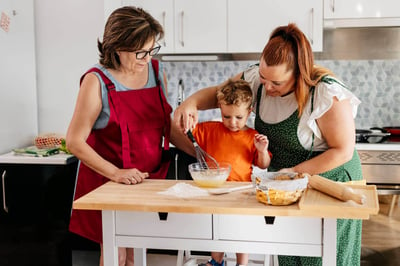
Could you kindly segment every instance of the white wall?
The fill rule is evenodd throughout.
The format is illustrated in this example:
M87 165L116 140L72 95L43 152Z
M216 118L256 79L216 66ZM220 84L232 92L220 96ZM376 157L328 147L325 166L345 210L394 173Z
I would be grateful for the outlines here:
M97 38L101 39L106 16L116 7L120 6L120 0L70 0L66 1L58 0L0 0L0 12L6 13L10 18L10 25L8 33L0 28L0 153L5 153L14 148L32 145L35 136L41 133L48 133L52 132L65 134L72 115L79 88L79 79L84 72L98 61Z
M0 153L9 152L12 148L21 147L33 142L34 137L37 132L37 105L36 82L34 35L34 21L33 2L30 0L0 0L0 14L4 13L10 18L10 22L8 32L0 28Z
M55 132L60 133L66 133L73 111L79 87L80 76L89 68L98 61L97 38L101 38L104 27L104 0L35 0L35 9L36 49L37 81L38 103L38 129L39 133Z

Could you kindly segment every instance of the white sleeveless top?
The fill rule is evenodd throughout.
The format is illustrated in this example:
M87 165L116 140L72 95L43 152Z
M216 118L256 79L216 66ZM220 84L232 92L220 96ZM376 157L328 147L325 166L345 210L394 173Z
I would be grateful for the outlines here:
M343 86L335 82L331 84L323 82L319 82L316 87L314 95L314 101L313 112L311 112L311 101L308 101L300 118L297 134L300 142L305 149L310 149L312 144L312 135L315 134L314 143L314 151L323 151L328 149L328 145L323 138L320 130L316 121L319 118L329 110L333 102L333 96L340 100L350 99L354 119L356 116L358 107L361 102L355 95ZM288 118L298 107L294 92L282 97L272 97L265 94L265 89L262 89L260 105L260 117L264 122L273 124L278 123ZM258 65L253 65L244 71L244 79L249 82L253 92L253 110L256 110L257 91L260 85L259 69Z

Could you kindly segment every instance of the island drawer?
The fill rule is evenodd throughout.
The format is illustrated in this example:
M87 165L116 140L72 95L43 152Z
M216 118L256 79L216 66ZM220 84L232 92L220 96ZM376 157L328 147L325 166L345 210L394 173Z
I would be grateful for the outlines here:
M264 241L282 243L290 243L321 244L322 238L322 220L318 218L292 217L253 216L249 215L244 216L240 215L214 215L215 238L222 240Z
M192 214L170 213L146 212L138 212L118 211L116 214L116 222L117 234L122 235L147 236L174 238L187 238L208 239L212 238L212 214Z

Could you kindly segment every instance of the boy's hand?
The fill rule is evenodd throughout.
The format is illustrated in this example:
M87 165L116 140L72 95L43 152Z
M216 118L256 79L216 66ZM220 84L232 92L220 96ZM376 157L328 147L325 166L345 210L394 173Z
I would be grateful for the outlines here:
M254 142L256 149L260 152L267 152L268 150L269 141L267 137L267 136L260 134L255 134L254 138Z

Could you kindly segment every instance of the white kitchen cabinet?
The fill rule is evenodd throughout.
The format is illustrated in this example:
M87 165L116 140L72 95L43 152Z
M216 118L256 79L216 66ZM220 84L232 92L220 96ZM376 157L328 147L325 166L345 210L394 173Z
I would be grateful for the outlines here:
M160 22L164 29L165 34L163 40L160 41L161 48L160 53L170 53L174 52L174 0L167 0L163 1L157 0L123 0L122 3L123 6L128 5L132 5L136 6L141 7L147 11L156 19Z
M291 0L253 0L249 1L235 0L228 0L228 52L233 53L243 53L252 52L261 53L268 40L271 33L277 26L286 25L291 22L295 22L305 34L311 43L313 51L322 51L323 33L323 10L322 1L318 0L301 1Z
M382 0L378 1L374 0L324 0L324 11L325 27L353 27L376 26L400 26L400 2L397 0Z
M302 29L310 41L314 51L322 51L323 21L323 10L322 1L318 0L301 1L289 0L253 0L249 1L237 0L205 0L201 1L193 0L122 0L120 5L133 5L142 7L153 15L165 28L165 40L161 42L162 48L160 53L195 54L220 53L260 53L265 45L272 30L278 26L294 22Z
M167 0L163 1L157 0L123 0L121 5L133 5L141 7L147 11L159 21L164 26L165 36L164 40L159 43L163 46L159 53L163 54L168 53L224 53L227 49L227 11L226 6L227 0L205 0L201 1L193 0Z

